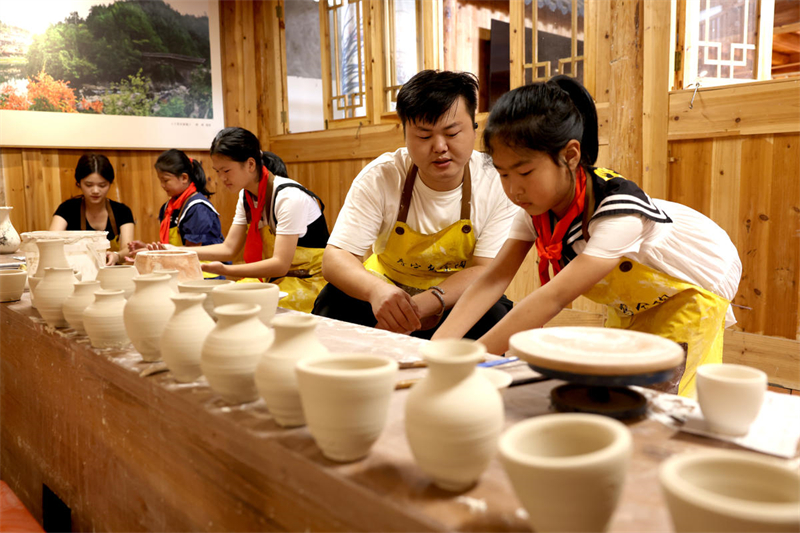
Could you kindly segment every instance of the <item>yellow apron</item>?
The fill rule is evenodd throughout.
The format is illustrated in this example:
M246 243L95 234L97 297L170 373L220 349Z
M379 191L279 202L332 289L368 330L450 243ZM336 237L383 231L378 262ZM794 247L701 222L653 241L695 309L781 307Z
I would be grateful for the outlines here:
M454 273L464 269L472 257L476 240L470 218L471 182L468 163L464 171L460 220L434 234L426 235L413 230L406 223L413 189L417 174L417 167L413 164L407 174L401 198L398 217L386 244L385 250L379 254L373 254L363 263L366 269L405 290L412 295L422 292L442 282Z
M119 252L119 229L116 223L115 217L109 199L105 198L105 206L114 234L115 234L114 238L109 240L110 244L109 251L115 252ZM81 231L86 231L88 224L87 225L86 213L85 198L81 195L81 207L80 211L81 221Z
M180 236L179 227L179 223L174 226L169 228L169 244L180 247L185 246L185 244ZM221 277L217 274L203 271L203 279L218 279ZM178 221L180 221L184 211L188 205L192 197L188 197L185 201L178 215ZM209 263L209 261L200 261L200 263Z
M616 268L584 295L595 302L607 305L609 309L606 326L650 333L665 337L683 345L686 352L685 368L678 387L678 395L690 397L695 397L696 371L699 365L711 363L721 363L726 312L730 302L716 294L623 257Z

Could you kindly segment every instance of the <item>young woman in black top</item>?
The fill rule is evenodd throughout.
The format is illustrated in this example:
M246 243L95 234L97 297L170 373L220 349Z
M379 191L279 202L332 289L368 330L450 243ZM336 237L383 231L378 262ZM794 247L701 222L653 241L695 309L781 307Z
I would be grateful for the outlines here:
M108 199L107 194L115 176L112 165L106 156L99 154L85 154L79 159L75 172L76 185L80 188L82 194L67 200L58 207L51 222L50 231L75 231L84 230L107 231L111 246L107 254L107 265L122 263L124 259L118 250L126 250L134 235L134 219L130 208L124 204Z

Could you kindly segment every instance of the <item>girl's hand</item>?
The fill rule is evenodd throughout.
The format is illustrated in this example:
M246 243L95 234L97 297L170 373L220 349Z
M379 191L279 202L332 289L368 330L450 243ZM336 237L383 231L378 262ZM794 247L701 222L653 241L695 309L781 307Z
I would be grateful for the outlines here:
M212 273L218 275L226 275L228 266L223 263L218 261L207 263L201 263L201 267L204 272Z
M147 250L166 250L167 248L163 243L157 242L152 242L154 243L150 243L146 244Z
M118 252L108 251L106 254L106 266L112 266L118 264L120 259L120 256Z
M143 242L138 240L135 240L128 243L128 248L129 252L135 252L138 250L142 249L146 249L147 244Z

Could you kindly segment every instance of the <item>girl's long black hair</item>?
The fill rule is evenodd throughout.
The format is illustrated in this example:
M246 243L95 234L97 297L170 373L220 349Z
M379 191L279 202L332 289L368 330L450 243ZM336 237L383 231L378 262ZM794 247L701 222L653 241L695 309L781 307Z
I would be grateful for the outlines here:
M245 163L250 157L256 161L257 167L258 179L261 179L262 165L275 175L287 177L287 171L284 162L276 155L270 152L262 152L259 139L251 132L243 128L235 127L230 127L222 130L218 133L212 143L210 151L211 155L219 154L227 157L234 161Z
M207 179L202 164L199 160L189 158L183 151L175 149L171 149L160 154L155 164L156 170L172 174L178 177L185 173L188 175L189 179L195 186L197 191L208 197L214 193L207 190Z
M579 140L581 147L581 163L587 167L594 165L598 155L598 125L596 108L590 94L576 79L560 74L546 82L541 82L517 88L505 94L497 101L490 114L483 135L485 149L490 156L498 142L515 149L546 152L557 165L562 165L557 156L571 139Z
M114 170L109 160L105 155L92 153L88 153L81 156L76 166L75 173L76 184L80 184L83 179L92 174L96 173L105 179L110 183L113 183L115 176Z

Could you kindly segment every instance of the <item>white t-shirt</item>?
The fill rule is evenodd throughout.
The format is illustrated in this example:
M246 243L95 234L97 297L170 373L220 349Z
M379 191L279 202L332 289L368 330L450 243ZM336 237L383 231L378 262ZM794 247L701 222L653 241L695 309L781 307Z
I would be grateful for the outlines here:
M401 195L407 172L412 164L406 148L401 148L393 153L385 153L368 164L353 181L328 243L358 256L365 256L370 249L375 253L382 253L398 215ZM502 189L499 176L494 168L488 164L481 153L474 151L469 161L472 189L470 219L477 238L473 256L494 258L505 241L513 219L519 208L507 199ZM461 187L448 191L433 191L418 178L415 182L406 223L415 231L428 235L433 234L459 221L461 212Z
M276 235L297 235L300 239L306 234L308 225L315 221L321 215L321 211L316 201L310 195L295 187L287 187L281 190L276 199L276 192L279 186L286 183L298 183L295 181L284 177L274 176L273 193L271 204L275 206L275 213L277 220L268 220L267 216L272 217L272 207L269 214L263 214L259 224L259 229L270 223L275 230ZM240 191L233 222L234 225L246 225L247 221L244 203L244 189Z
M588 228L590 238L588 244L578 235L572 245L574 252L601 258L618 258L625 257L659 271L703 288L732 301L736 294L741 276L742 266L736 249L726 232L715 223L700 213L684 205L656 199L651 200L672 219L672 223L659 223L638 215L612 215L591 219ZM515 219L509 234L509 238L533 242L537 236L530 216L522 210ZM726 326L734 325L736 321L729 306Z

